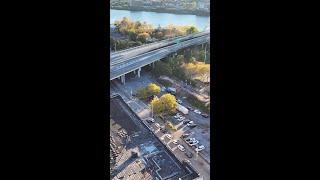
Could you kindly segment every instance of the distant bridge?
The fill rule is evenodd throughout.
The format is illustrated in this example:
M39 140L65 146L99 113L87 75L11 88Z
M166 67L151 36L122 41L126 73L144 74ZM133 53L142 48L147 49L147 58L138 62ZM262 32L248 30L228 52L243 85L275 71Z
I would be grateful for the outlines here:
M140 76L141 67L148 65L154 66L154 62L161 60L169 55L174 53L181 49L183 49L190 46L203 44L210 41L210 30L208 27L205 31L186 36L173 38L174 39L165 40L132 48L112 53L111 52L110 71L110 80L117 79L115 78L120 78L122 83L125 83L125 74L132 72L137 73L139 78Z

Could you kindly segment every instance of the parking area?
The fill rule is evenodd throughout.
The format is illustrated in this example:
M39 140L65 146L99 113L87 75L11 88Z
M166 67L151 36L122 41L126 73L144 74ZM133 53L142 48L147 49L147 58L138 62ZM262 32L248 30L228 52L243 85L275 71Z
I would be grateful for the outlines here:
M191 172L178 160L176 158L166 146L147 128L123 100L118 96L111 99L110 106L114 108L110 115L110 146L112 150L110 153L111 179L143 179L150 180L156 177L159 179L169 179L167 178L177 179L188 176ZM166 142L171 141L165 136L163 139Z
M149 114L144 116L142 118L145 123L153 132L167 147L180 161L186 160L190 161L194 168L202 174L204 179L209 179L210 175L210 117L204 117L194 112L194 109L189 111L186 115L180 112L181 117L183 117L186 119L180 120L173 116L169 116L165 117L165 120L161 120L160 118L154 117L154 122L148 122L147 119L151 116L151 112L149 108ZM127 95L128 98L131 97L131 92L134 94L137 90L148 85L148 84L157 82L152 76L147 74L143 74L141 78L131 77L133 78L128 77L125 85L119 83L118 87L118 91L120 91ZM142 108L133 108L138 115L140 111L144 111L148 108L147 103L133 97L132 100L135 104L144 104ZM184 134L189 134L189 138L195 138L194 141L199 141L195 145L191 146L180 137ZM189 107L190 105L182 95L178 94L177 93L176 98L179 99L182 106ZM197 126L191 127L187 125L186 120L192 121ZM166 122L171 122L173 128L169 128L166 124ZM180 145L184 147L184 151L181 150L182 148L178 146ZM167 92L161 92L160 96ZM202 145L204 149L198 147ZM198 153L194 150L198 148ZM167 134L171 135L168 138Z

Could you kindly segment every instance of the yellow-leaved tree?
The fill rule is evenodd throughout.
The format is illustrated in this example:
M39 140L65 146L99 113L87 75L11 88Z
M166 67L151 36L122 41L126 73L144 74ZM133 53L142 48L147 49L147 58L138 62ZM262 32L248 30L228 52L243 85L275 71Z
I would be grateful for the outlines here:
M158 99L159 98L155 98L151 101L151 105L153 109L153 113L156 114L168 114L176 112L177 104L175 96L172 95L168 93L166 94L165 94Z
M153 83L151 83L146 87L142 88L137 91L137 93L138 97L143 98L152 97L150 96L157 95L159 93L160 93L161 90L159 86Z

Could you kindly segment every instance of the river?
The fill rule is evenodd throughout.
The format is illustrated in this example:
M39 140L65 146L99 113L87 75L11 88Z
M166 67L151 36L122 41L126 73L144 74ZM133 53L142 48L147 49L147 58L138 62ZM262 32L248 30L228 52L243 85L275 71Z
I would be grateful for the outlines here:
M110 12L110 23L112 23L117 20L121 20L123 17L127 17L132 20L135 21L145 22L149 24L151 24L155 27L159 26L163 27L167 26L171 24L176 25L190 25L195 26L198 30L202 31L207 27L210 17L199 16L193 15L178 14L164 13L151 12L139 11L117 10L111 9Z

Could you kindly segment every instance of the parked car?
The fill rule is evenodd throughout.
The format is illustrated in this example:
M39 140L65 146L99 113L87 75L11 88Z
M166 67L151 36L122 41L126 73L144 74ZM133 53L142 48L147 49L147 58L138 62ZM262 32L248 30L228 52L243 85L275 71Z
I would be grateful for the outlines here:
M195 123L192 121L191 121L187 123L187 126L189 126Z
M168 139L172 139L172 135L168 134L166 134L166 136Z
M182 104L182 101L179 99L175 100L180 104Z
M167 129L160 127L160 131L165 134L166 133L168 132Z
M159 128L161 127L159 123L155 123L155 125L158 129Z
M193 157L193 153L192 153L188 151L186 151L185 154L188 158L192 158Z
M183 121L183 124L187 124L192 120L187 119Z
M201 113L199 110L195 109L194 112L198 114L202 114Z
M202 117L208 118L209 116L210 115L204 113L200 115L204 116Z
M176 89L171 87L170 87L166 88L166 90L167 92L172 94L173 95L177 94L176 93Z
M146 121L149 123L154 123L156 121L152 118L148 118Z
M199 152L205 149L205 146L203 145L198 146L195 150L195 151Z
M180 140L173 140L172 143L177 145L179 141Z
M195 109L190 106L186 107L191 111L195 111L193 110Z
M190 134L186 133L184 135L183 133L181 137L184 138L188 137Z
M188 142L192 142L196 140L195 138L186 138L185 141Z
M160 124L158 123L153 124L158 128L160 128Z
M182 116L183 117L181 117L176 120L181 121L182 121L186 119L186 118Z
M183 152L184 150L185 152L185 148L183 147L184 146L179 144L177 147L179 150Z
M188 126L190 127L188 128L192 128L190 129L197 127L197 124L192 124Z
M187 163L191 165L191 164L190 160L184 159L183 162Z
M198 144L200 142L197 140L195 141L194 141L190 143L189 144L189 145L194 146Z

